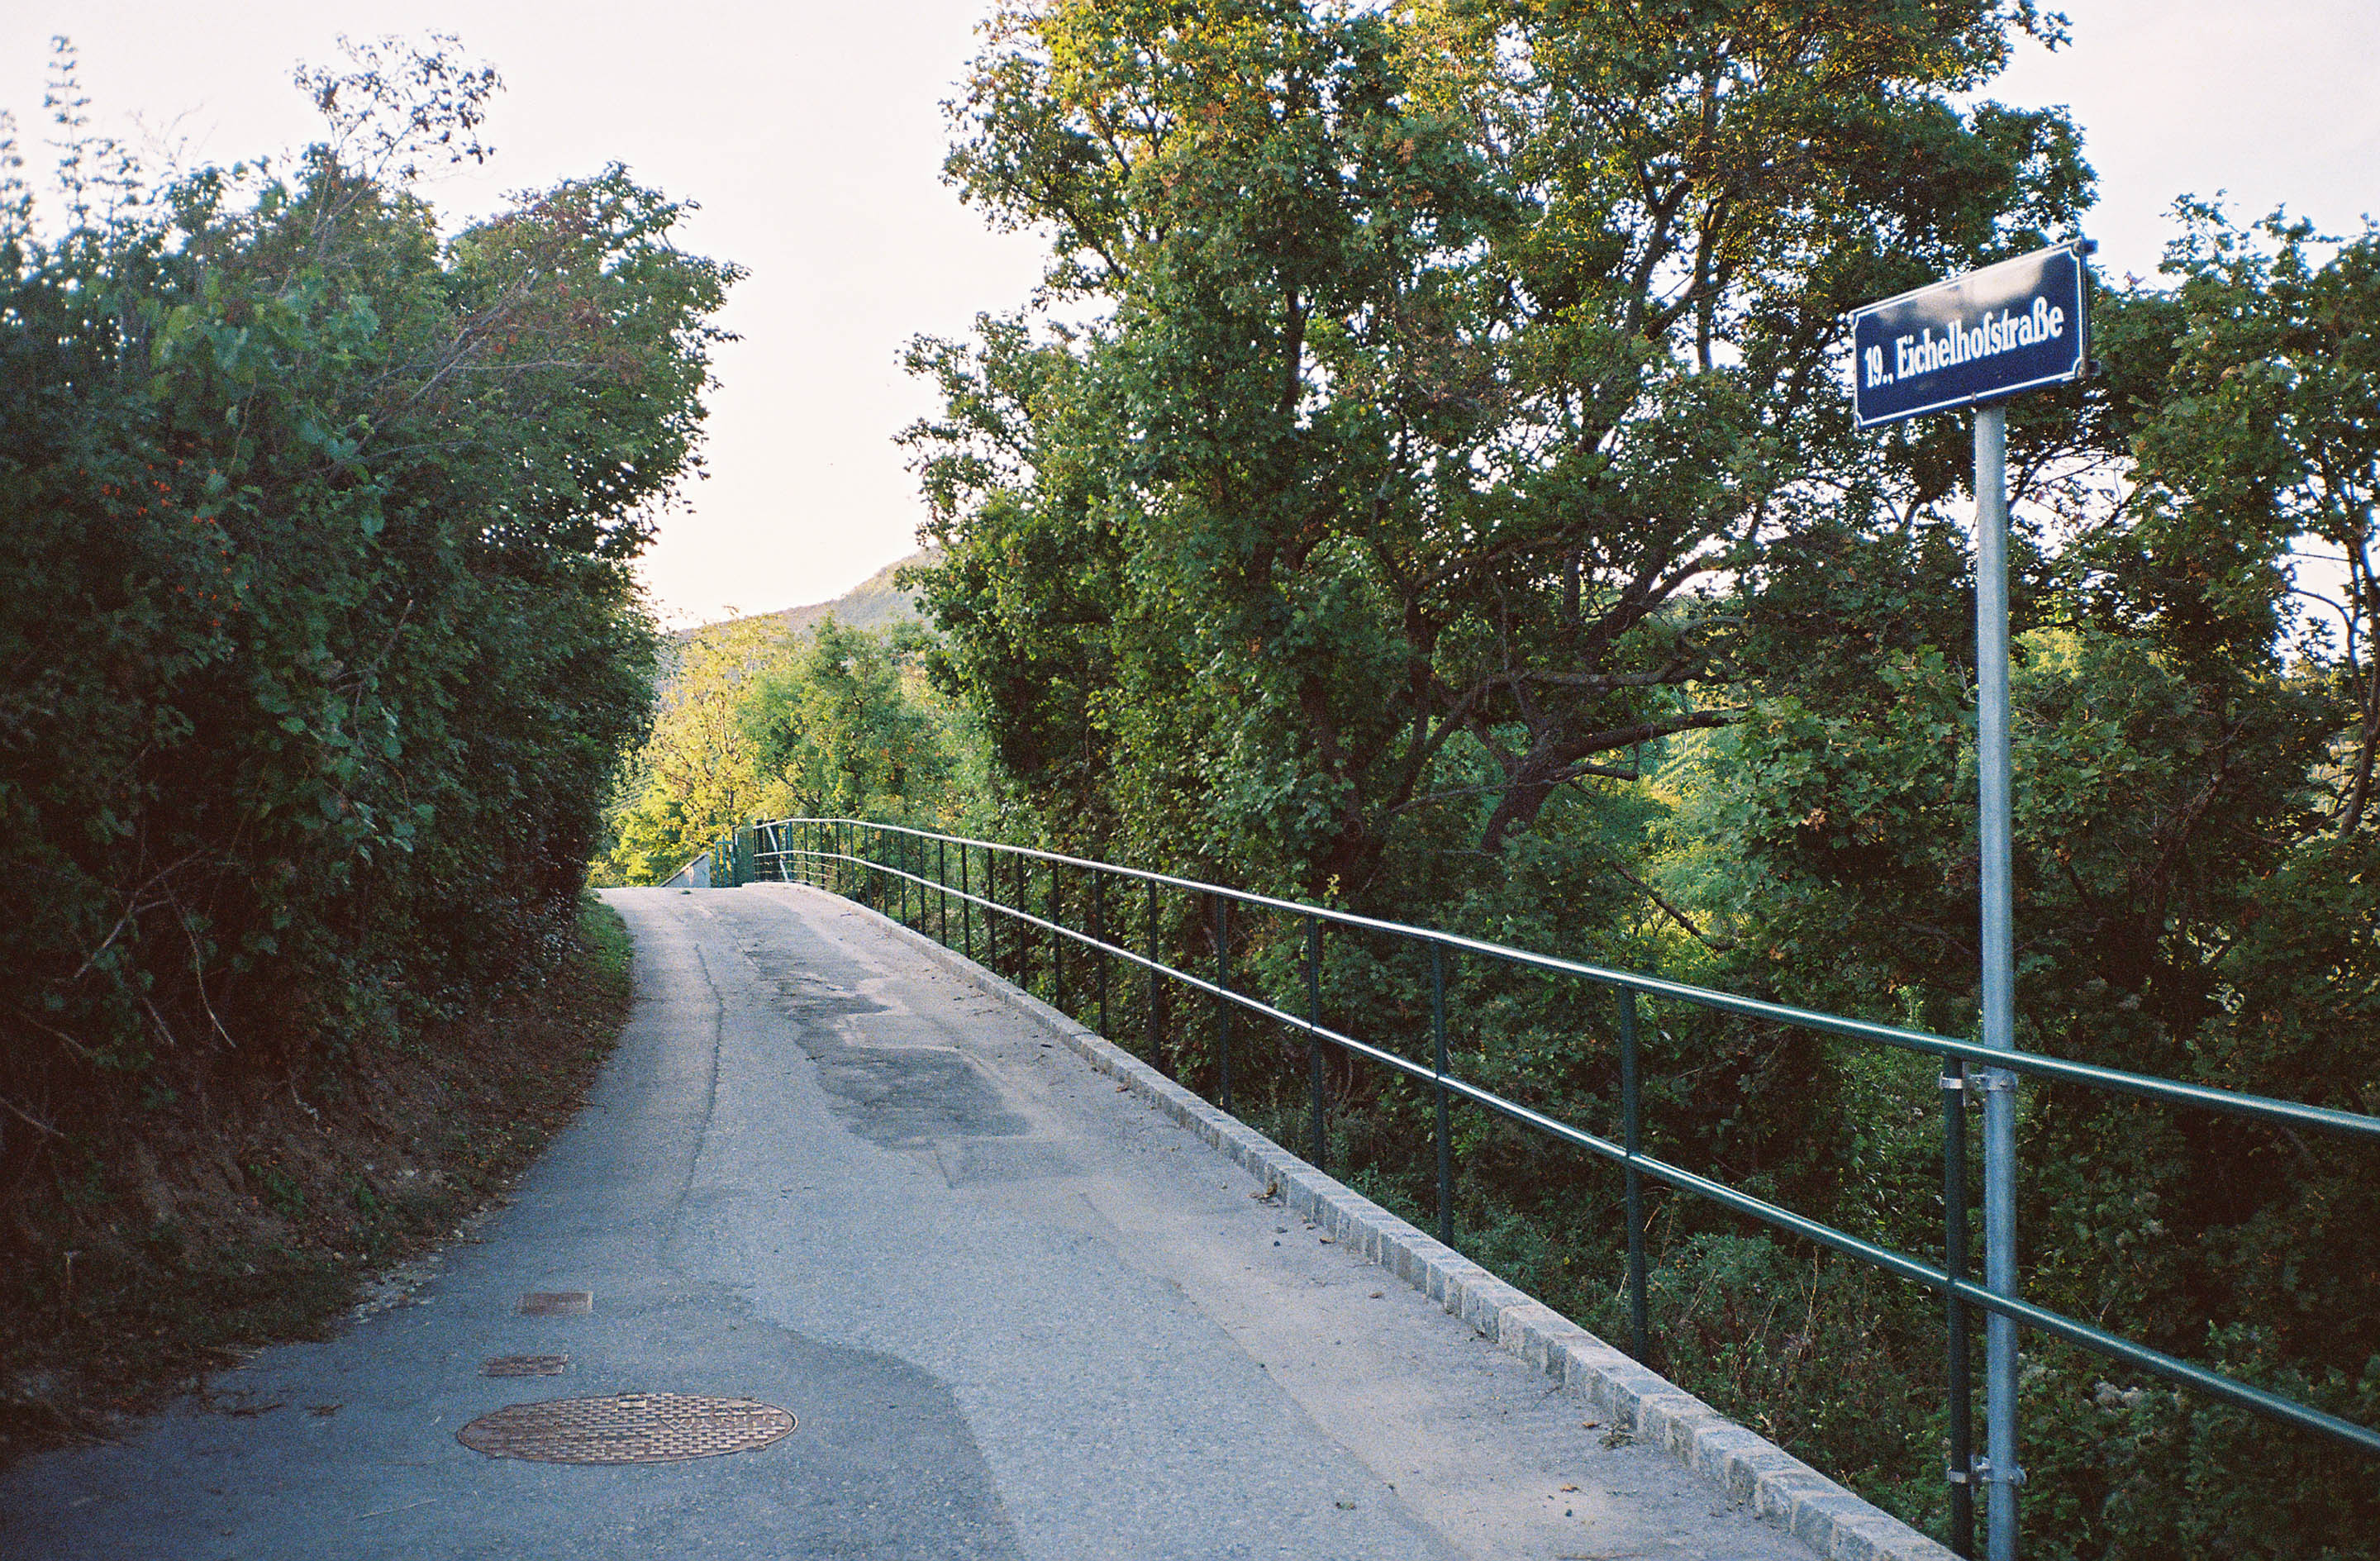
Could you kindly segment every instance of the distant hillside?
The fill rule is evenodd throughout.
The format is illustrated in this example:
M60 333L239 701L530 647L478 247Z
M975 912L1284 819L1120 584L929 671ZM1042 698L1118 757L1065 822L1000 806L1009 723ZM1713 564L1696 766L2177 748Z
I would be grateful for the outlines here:
M923 551L886 566L841 597L827 601L794 607L734 622L780 622L788 632L808 629L831 615L846 626L881 631L904 621L918 621L920 616L914 598L894 586L895 573L909 565L932 562L935 555ZM719 625L706 624L695 629L680 631L676 637L684 639Z

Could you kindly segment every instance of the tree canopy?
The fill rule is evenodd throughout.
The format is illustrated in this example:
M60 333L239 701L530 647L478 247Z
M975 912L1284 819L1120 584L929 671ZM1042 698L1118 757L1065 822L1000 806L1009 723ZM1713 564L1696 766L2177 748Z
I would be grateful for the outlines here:
M2070 227L2089 188L2071 129L2058 114L1956 105L2004 59L2011 29L2049 24L1997 7L1429 6L1394 14L1286 5L1055 5L1002 12L968 87L951 176L1000 220L1054 229L1050 300L1098 306L1098 323L1071 333L992 321L973 347L921 342L915 361L942 381L951 412L912 433L948 561L922 577L953 639L953 676L982 687L1026 661L1051 666L1040 696L990 701L1019 774L1074 753L1082 786L1192 814L1219 855L1322 883L1366 884L1399 829L1460 831L1490 855L1564 784L1617 768L1645 741L1720 722L1762 647L1708 585L1797 568L1803 545L1892 492L1948 487L1941 452L1915 440L1879 473L1850 458L1836 354L1850 305Z

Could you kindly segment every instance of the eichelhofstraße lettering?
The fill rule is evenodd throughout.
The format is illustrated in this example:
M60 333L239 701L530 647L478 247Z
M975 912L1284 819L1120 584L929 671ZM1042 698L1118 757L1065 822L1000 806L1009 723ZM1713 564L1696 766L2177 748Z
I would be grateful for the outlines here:
M2086 269L2080 245L2069 243L2008 260L1864 307L1853 313L1853 387L1857 426L1869 428L1924 414L1978 405L2028 390L2079 379L2087 371Z

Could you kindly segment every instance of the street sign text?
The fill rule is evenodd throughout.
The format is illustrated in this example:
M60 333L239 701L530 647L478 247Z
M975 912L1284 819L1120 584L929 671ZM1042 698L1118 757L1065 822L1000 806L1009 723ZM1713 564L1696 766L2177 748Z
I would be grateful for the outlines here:
M2086 268L2074 246L2061 246L1996 264L1866 307L1854 313L1854 400L1858 426L1867 428L1915 416L1991 402L2022 391L2078 379L2087 370Z

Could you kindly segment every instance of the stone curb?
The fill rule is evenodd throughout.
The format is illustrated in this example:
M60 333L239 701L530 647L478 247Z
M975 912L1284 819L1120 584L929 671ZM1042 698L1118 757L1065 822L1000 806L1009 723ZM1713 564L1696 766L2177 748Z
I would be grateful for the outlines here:
M1613 1424L1658 1446L1740 1503L1780 1523L1815 1554L1833 1561L1957 1561L1955 1554L1639 1364L1611 1345L1341 1183L1041 1000L934 939L847 900L942 969L1042 1023L1098 1071L1117 1080L1281 1194L1285 1206L1424 1293L1503 1349L1585 1396Z

